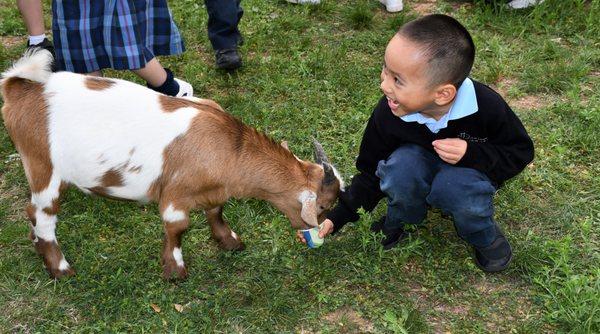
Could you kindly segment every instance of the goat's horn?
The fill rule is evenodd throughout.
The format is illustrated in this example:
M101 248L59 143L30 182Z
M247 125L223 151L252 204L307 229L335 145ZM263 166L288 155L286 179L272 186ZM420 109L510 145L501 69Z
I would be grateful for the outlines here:
M334 170L331 164L327 163L323 163L322 165L324 170L324 177L322 183L322 185L329 185L336 181L336 176L334 172Z
M315 162L318 164L325 164L325 163L329 164L329 159L328 159L322 146L315 138L313 138L314 152Z

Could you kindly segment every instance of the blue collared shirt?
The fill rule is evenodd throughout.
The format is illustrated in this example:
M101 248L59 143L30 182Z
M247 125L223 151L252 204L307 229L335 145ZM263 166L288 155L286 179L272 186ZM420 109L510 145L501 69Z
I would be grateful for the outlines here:
M478 111L478 106L473 82L467 77L458 89L455 100L447 113L443 117L436 121L434 118L426 117L419 112L406 115L401 117L402 120L408 122L417 122L420 124L425 124L432 133L437 133L442 129L447 127L448 121L462 118L470 115Z

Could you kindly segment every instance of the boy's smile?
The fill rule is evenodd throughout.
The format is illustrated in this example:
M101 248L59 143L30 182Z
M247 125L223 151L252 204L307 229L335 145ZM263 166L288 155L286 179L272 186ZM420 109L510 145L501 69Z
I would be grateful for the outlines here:
M388 99L388 104L393 114L400 117L417 112L432 118L439 119L447 112L454 97L441 96L440 88L448 85L432 85L427 72L427 59L423 54L423 50L417 43L413 42L402 36L397 34L391 40L386 48L383 68L381 74L381 89Z

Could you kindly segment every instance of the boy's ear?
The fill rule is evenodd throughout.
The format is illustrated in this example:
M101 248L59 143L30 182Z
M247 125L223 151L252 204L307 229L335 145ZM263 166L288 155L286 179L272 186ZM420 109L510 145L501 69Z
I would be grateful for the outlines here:
M452 84L443 84L445 85L441 85L436 89L435 100L436 104L441 105L445 105L453 101L456 95L457 91L456 87Z

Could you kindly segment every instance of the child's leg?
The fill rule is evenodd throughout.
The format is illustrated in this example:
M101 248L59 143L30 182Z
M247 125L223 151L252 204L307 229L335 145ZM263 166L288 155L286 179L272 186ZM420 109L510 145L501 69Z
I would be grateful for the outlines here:
M145 67L140 69L134 70L132 71L146 81L150 85L154 87L159 87L164 83L167 78L167 73L163 67L156 58L154 58L147 62Z
M476 247L485 247L491 244L496 237L495 223L493 219L494 210L493 203L493 197L496 190L486 175L474 169L458 167L447 164L443 164L433 180L430 193L426 200L433 206L439 208L453 216L455 225L458 235L470 244Z
M387 219L385 224L389 227L400 226L405 223L414 224L421 223L426 216L428 208L426 198L430 191L436 168L439 163L434 154L417 145L404 145L394 151L386 161L380 161L376 173L380 180L380 188L388 197Z
M42 5L40 0L17 0L17 5L22 16L26 27L28 32L30 36L35 36L44 35L45 31L43 15L42 10ZM37 44L43 41L43 37L38 43L30 43L33 44Z
M152 60L148 61L145 66L146 67L132 71L146 81L148 83L148 87L161 93L172 96L193 96L193 87L188 83L179 79L175 79L171 71L163 67L155 57Z

